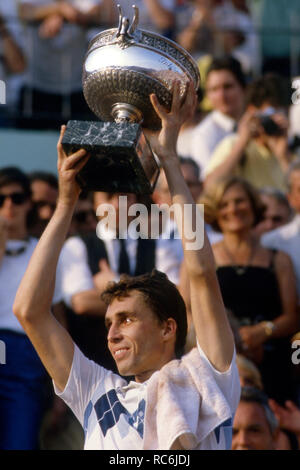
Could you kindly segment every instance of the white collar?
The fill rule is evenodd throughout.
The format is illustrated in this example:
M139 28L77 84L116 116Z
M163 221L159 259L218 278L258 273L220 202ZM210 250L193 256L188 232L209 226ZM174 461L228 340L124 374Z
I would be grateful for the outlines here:
M236 121L232 118L231 117L224 114L217 110L214 110L212 113L212 119L226 131L228 132L233 131L235 124L236 126Z

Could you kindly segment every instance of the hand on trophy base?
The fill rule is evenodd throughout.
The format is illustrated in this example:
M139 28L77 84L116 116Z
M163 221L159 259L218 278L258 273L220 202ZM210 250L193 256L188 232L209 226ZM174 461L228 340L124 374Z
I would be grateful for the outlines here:
M91 156L88 162L78 175L78 181L82 189L97 191L133 193L138 194L152 194L159 174L159 169L151 149L143 133L140 125L136 123L124 122L117 123L113 122L89 121L75 121L69 121L62 141L62 145L67 155L71 154L83 147Z

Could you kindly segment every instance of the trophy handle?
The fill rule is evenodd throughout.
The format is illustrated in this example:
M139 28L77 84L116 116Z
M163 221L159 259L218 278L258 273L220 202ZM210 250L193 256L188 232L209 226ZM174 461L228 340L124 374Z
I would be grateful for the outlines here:
M131 36L135 31L137 27L139 20L139 10L137 6L136 5L132 5L133 9L135 10L133 19L128 31Z
M119 22L118 29L116 35L117 39L121 36L123 42L125 42L125 38L128 39L133 39L133 34L135 31L137 27L139 19L139 10L137 6L133 5L133 7L135 11L133 19L131 24L129 27L129 22L128 18L124 17L123 16L122 10L120 4L117 5L119 12Z
M122 10L120 4L117 4L117 7L119 11L119 21L118 28L116 36L119 37L119 36L121 32L122 23L122 19L123 15L122 14Z

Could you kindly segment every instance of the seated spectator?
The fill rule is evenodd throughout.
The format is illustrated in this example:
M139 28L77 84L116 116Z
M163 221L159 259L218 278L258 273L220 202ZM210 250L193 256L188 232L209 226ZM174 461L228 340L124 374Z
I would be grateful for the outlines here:
M225 307L231 311L240 324L239 332L243 345L243 354L255 362L261 372L264 388L267 394L281 402L293 396L289 337L297 331L299 322L296 310L296 301L297 297L295 275L290 257L281 251L267 249L263 247L253 233L253 228L261 219L264 209L257 193L251 185L242 179L231 177L207 191L200 200L205 206L205 216L214 229L223 232L223 239L212 246L217 268L217 273Z
M97 221L96 215L93 204L93 197L92 193L81 192L75 208L69 232L69 236L79 235L82 236L87 235L96 231Z
M288 167L294 156L288 148L288 121L283 111L283 107L286 103L279 76L269 75L257 80L250 85L248 92L248 106L246 111L239 123L237 133L224 138L215 150L206 169L205 185L209 185L232 174L243 177L259 189L268 186L285 191L286 187L285 176Z
M288 450L300 448L300 409L292 401L288 401L282 406L281 406L273 400L269 399L269 405L271 409L275 415L279 423L280 427L283 432L279 442L279 438L276 445L278 450L284 449Z
M300 412L296 405L289 401L282 407L273 400L269 399L268 402L269 407L272 411L277 419L279 428L276 434L274 441L275 450L297 450L299 447L298 443L300 426ZM236 359L237 362L242 390L242 398L244 398L244 391L246 387L248 391L252 389L255 395L259 390L263 392L263 387L260 373L253 362L238 353ZM258 391L254 392L253 387Z
M219 59L215 59L212 63L208 71L205 86L205 92L211 104L213 111L194 128L190 146L191 152L190 156L197 162L201 169L204 173L215 149L222 139L232 133L244 111L245 101L245 88L246 84L244 75L241 69L239 62L234 59L229 57Z
M255 228L255 233L259 236L265 233L273 230L288 223L292 217L292 209L287 198L284 193L276 189L272 188L264 188L260 190L260 197L265 207L263 215L263 220Z
M250 73L257 65L256 59L257 55L257 46L253 22L245 3L242 8L239 1L234 1L196 0L186 7L185 16L184 20L178 18L178 27L180 30L177 36L177 41L186 49L198 59L204 54L209 54L213 55L227 54L231 55L241 62L243 69L246 74Z
M26 26L26 51L28 59L28 71L19 104L21 115L27 118L26 122L21 119L19 124L23 127L48 128L58 128L60 122L64 122L68 119L94 118L84 99L82 91L82 66L87 48L87 33L86 26L95 23L101 24L101 14L105 15L106 2L99 0L69 0L65 1L45 0L32 1L28 0L21 0L19 7L20 17Z
M22 327L13 314L12 307L18 287L26 269L37 242L38 241L28 235L27 219L31 206L31 198L30 181L26 175L17 168L10 167L0 169L0 324L0 340L5 342L7 363L0 367L0 450L18 450L37 449L40 425L46 405L45 399L46 395L47 373ZM54 305L61 300L60 294L57 287L52 301Z
M26 69L26 60L22 49L15 36L15 28L11 28L11 17L10 22L6 21L5 9L1 4L0 9L0 78L1 82L0 97L0 125L8 125L10 116L8 107L15 104L17 92L16 86L12 85L15 77L20 75Z
M31 187L33 206L32 223L30 229L31 235L38 238L40 237L53 214L56 206L56 202L58 195L58 182L56 176L51 173L39 171L40 172L34 172L29 175Z
M300 305L300 258L299 254L300 238L300 159L296 159L290 166L287 177L288 185L288 189L287 196L290 204L295 213L292 221L285 225L263 235L262 240L262 244L267 247L273 249L279 249L288 254L292 260L296 275L298 296L298 305Z
M252 387L242 387L240 402L234 418L233 427L232 450L276 450L276 442L279 430L277 419L268 404L268 397L262 391Z

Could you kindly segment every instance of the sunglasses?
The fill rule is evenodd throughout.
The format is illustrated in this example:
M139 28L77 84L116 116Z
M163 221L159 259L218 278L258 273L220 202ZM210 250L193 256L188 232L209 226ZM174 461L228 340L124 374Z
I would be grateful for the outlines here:
M76 213L74 215L75 220L80 223L85 223L87 220L89 216L91 216L95 218L95 214L93 210L91 209L89 210L83 210L79 211Z
M24 193L18 192L15 193L7 194L8 195L2 194L0 194L0 207L2 207L4 203L5 199L10 198L14 205L21 205L28 199L28 195Z

